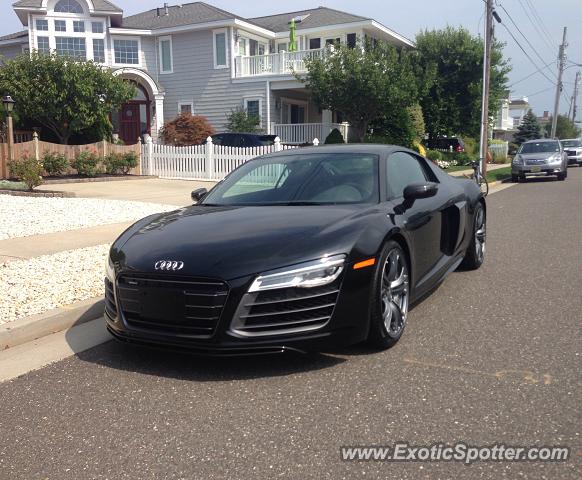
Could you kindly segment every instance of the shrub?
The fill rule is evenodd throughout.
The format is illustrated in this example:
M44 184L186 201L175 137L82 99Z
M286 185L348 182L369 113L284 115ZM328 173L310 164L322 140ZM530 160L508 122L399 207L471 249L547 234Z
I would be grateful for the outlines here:
M343 136L340 131L336 128L334 128L327 137L325 141L325 144L343 144L344 140Z
M50 176L59 176L66 172L69 167L69 163L66 158L63 154L57 154L49 152L45 152L43 156L42 164L46 173Z
M428 150L427 153L427 158L432 161L436 163L437 161L442 160L443 156L441 152L437 150Z
M199 145L206 141L207 137L213 135L215 131L206 118L202 116L194 116L188 113L180 114L175 120L165 124L161 132L161 136L164 142L171 145L178 146Z
M474 156L478 154L479 145L478 144L477 140L471 137L462 137L462 139L464 143L465 148L465 152L471 156Z
M108 174L123 174L127 175L130 171L138 165L138 159L136 154L132 152L124 154L117 154L113 153L107 156L104 161L105 171Z
M235 133L256 133L261 132L260 126L260 117L253 115L249 115L247 110L241 107L232 110L227 116L227 124L226 128L228 132Z
M43 167L35 158L25 156L17 161L9 161L8 166L11 176L26 184L27 188L31 191L37 186L41 185L43 181L42 177Z
M90 177L94 177L101 173L101 167L99 158L95 152L84 151L78 154L75 159L71 164L78 174Z
M472 156L465 152L460 152L462 153L457 153L454 159L458 165L467 165L472 162Z

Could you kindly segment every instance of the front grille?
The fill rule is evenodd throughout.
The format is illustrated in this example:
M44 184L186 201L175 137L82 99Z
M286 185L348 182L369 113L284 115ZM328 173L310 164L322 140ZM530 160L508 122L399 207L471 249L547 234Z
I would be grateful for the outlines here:
M208 338L214 334L230 290L225 282L210 280L175 278L170 276L124 275L118 277L117 288L119 304L124 319L128 327L168 334L185 335Z
M578 152L570 150L567 150L565 151L568 156L576 156Z
M246 336L260 336L308 331L318 329L324 326L329 322L334 310L339 292L339 279L332 284L327 286L312 288L289 288L253 293L247 293L242 299L230 329L236 334Z
M115 300L114 289L113 283L107 278L105 280L105 311L108 316L112 319L117 319L118 312Z
M547 163L546 160L547 159L528 159L530 160L526 160L526 165L543 165Z

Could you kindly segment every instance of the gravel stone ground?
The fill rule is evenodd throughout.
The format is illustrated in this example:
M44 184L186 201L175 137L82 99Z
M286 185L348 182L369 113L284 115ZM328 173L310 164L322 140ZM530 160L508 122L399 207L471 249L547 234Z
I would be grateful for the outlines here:
M99 296L103 293L104 269L105 261L110 245L98 246L62 252L52 255L43 256L27 260L12 261L8 263L0 263L0 324L8 323L24 317L41 313L80 301Z
M111 200L105 199L71 198L43 198L19 197L0 195L0 240L11 238L22 237L92 227L100 225L119 223L139 219L155 213L173 210L180 207L153 203Z

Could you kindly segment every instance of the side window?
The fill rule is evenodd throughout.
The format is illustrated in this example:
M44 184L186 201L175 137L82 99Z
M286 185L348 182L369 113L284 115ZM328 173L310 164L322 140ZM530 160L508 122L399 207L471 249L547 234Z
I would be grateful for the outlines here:
M427 177L418 159L412 155L404 152L395 152L387 160L387 166L386 170L388 191L391 198L398 198L403 196L404 189L409 185L415 183L423 183L427 181Z

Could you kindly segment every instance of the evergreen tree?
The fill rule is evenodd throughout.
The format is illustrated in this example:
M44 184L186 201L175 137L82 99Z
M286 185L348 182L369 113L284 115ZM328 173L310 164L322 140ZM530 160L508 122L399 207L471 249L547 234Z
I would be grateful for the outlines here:
M520 145L525 142L529 140L539 139L542 135L541 130L541 126L536 116L531 109L530 109L524 117L522 124L518 128L518 132L514 136L514 142Z

